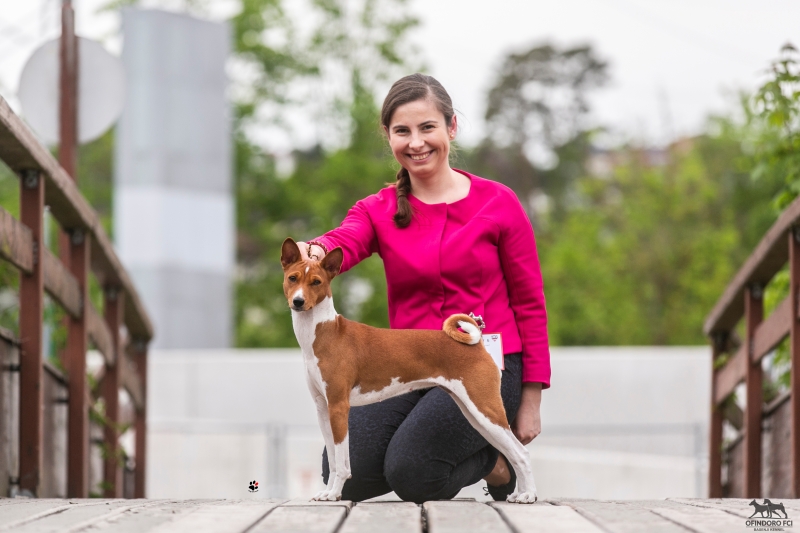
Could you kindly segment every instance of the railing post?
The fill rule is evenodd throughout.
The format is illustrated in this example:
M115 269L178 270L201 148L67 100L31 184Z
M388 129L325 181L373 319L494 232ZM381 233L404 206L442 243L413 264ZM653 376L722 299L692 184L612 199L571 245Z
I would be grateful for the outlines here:
M745 309L747 354L745 428L744 437L744 486L746 499L760 497L761 487L761 436L763 404L763 373L760 359L753 362L753 344L756 327L763 321L763 286L758 284L752 284L745 289Z
M70 235L70 271L79 284L83 304L80 318L69 318L67 345L65 351L65 361L69 382L68 445L68 497L86 498L89 493L88 463L89 453L89 426L86 375L87 327L88 285L87 281L90 258L89 235L82 229L74 229Z
M800 226L794 226L789 235L789 253L791 310L790 335L791 357L790 403L791 415L790 442L791 448L791 463L790 490L793 498L800 498L800 321L799 317L800 309Z
M718 357L723 353L727 333L715 333L712 337L711 384L711 410L709 452L708 490L710 498L722 498L722 481L721 477L722 461L722 437L723 423L722 406L716 403L716 394L715 363Z
M135 430L135 447L134 498L145 498L146 466L147 424L147 390L148 386L147 373L147 345L146 341L140 340L133 340L132 344L134 355L134 360L142 385L143 404L140 409L136 409Z
M42 341L44 284L43 279L43 241L44 181L39 171L26 171L21 174L20 203L21 222L31 230L33 238L33 272L29 275L21 274L19 296L19 332L21 344L20 357L20 394L19 465L20 489L38 497L42 478L43 450L42 442L43 432L43 364Z
M103 385L102 395L105 406L105 415L107 423L104 429L104 438L107 454L104 467L105 496L111 498L119 498L123 497L122 469L119 464L119 433L118 429L120 421L119 410L119 397L120 375L122 366L120 358L124 356L120 342L120 326L122 321L124 294L118 287L111 286L105 289L104 313L105 319L111 333L114 356L114 361L112 365L107 365Z

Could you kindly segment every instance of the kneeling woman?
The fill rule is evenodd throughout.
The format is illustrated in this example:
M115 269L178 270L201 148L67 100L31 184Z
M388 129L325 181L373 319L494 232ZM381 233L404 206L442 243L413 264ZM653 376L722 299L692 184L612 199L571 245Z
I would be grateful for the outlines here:
M504 185L449 167L450 144L456 136L457 124L450 97L440 83L430 76L415 74L400 79L392 87L383 104L381 121L395 159L401 164L396 183L356 203L339 227L312 241L297 244L313 259L319 259L336 246L344 248L343 273L376 252L384 262L388 288L389 317L391 328L440 329L445 318L456 313L472 313L484 317L486 332L499 335L504 359L501 396L514 433L526 445L541 432L540 409L541 389L549 387L550 365L543 286L532 227L516 195ZM485 478L491 497L503 501L514 489L516 478L503 457L468 423L453 400L441 388L419 390L378 403L350 409L349 429L352 476L344 485L343 499L360 501L394 491L401 499L416 502L454 498L461 489ZM327 484L329 471L327 453L323 453L322 477Z

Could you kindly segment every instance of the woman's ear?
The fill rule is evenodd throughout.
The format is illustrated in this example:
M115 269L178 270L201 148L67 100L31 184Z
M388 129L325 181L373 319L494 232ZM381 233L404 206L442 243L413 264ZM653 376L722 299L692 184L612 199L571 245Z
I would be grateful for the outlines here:
M458 127L457 126L457 116L454 114L451 120L451 124L449 128L449 136L451 141L455 139Z

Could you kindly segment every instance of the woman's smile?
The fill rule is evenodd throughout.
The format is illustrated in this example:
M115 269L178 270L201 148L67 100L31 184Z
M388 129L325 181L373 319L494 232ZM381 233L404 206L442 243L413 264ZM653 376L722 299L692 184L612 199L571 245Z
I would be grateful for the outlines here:
M413 154L413 153L407 155L414 161L418 162L427 160L432 153L433 155L433 150L431 150L426 152L417 154Z

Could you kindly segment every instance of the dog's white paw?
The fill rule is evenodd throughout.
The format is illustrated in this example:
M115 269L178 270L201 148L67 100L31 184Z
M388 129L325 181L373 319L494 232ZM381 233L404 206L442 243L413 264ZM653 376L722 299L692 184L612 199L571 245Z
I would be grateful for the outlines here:
M342 497L341 492L337 493L333 491L324 490L316 494L311 500L318 501L339 501Z
M513 503L528 504L532 504L536 502L538 498L535 492L516 492L516 491L507 497L507 501Z

